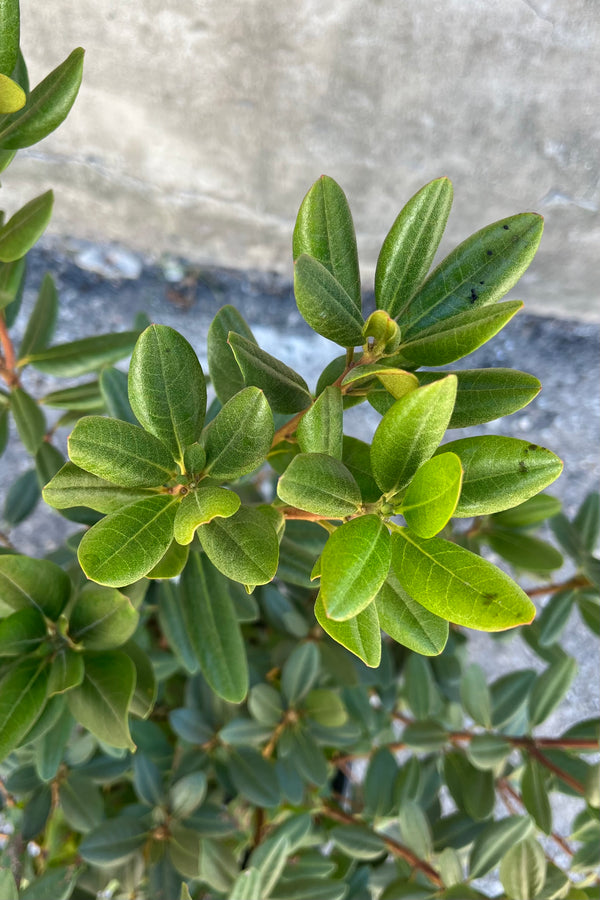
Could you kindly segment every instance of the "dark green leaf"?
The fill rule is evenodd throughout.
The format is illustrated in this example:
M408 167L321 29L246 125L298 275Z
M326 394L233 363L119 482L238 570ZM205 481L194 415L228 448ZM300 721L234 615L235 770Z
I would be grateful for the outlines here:
M333 828L329 831L328 836L345 855L353 859L368 860L380 857L387 852L385 844L382 838L367 828L359 825L340 825Z
M578 666L575 660L568 655L549 666L544 672L539 675L534 683L529 696L529 714L531 725L536 726L545 720L561 701L567 692L576 674Z
M320 663L319 653L317 645L311 641L297 646L283 665L281 676L281 690L287 701L288 705L293 707L309 693L319 675Z
M112 513L139 500L156 495L153 490L141 488L128 488L117 486L82 469L68 461L45 487L42 493L45 501L51 506L58 509L85 506L102 513Z
M281 694L273 687L269 684L261 683L256 685L251 689L248 701L248 708L250 713L257 722L268 727L273 727L279 724L283 713L283 705Z
M295 456L279 480L277 488L278 495L286 504L329 518L342 518L356 513L361 503L360 490L353 477L341 461L322 453L303 453Z
M243 374L245 384L260 388L264 393L273 412L294 413L305 409L311 404L312 398L307 385L303 378L289 367L257 346L255 342L234 332L229 332L228 343Z
M274 434L273 415L263 392L255 387L244 388L228 401L207 427L203 436L203 442L206 452L205 472L213 479L228 481L235 480L243 475L253 471L265 462Z
M347 894L347 885L342 881L325 879L322 875L318 877L304 876L293 877L290 881L281 882L271 895L270 900L344 900Z
M81 82L84 51L78 47L29 94L26 105L19 111L3 121L0 127L0 150L23 148L39 142L59 126L66 117L74 102Z
M70 866L66 868L62 867L56 868L49 868L42 876L31 881L27 887L20 894L21 900L67 900L71 897L77 880L80 874L80 869Z
M287 520L285 532L280 545L280 555L277 573L278 578L288 583L310 588L312 587L310 576L315 563L322 551L327 539L327 532L316 523L302 520Z
M111 746L136 750L130 735L128 721L128 708L134 691L136 678L134 665L129 656L119 650L95 654L85 654L85 673L83 683L67 693L70 711L79 723L97 737Z
M546 574L561 567L564 561L562 556L558 550L550 544L533 536L499 528L495 528L486 534L486 539L493 551L517 569Z
M392 813L394 805L394 797L390 787L395 781L398 774L398 766L393 755L387 747L380 747L375 751L369 763L364 782L365 809L375 817L386 816Z
M139 334L135 331L126 331L94 336L55 346L30 354L19 361L20 366L30 364L40 371L59 377L76 377L95 371L104 365L111 365L130 354Z
M449 629L448 622L433 613L417 602L404 590L391 569L375 600L380 627L396 641L417 653L429 656L436 655L442 652L448 639Z
M207 351L208 363L211 380L218 398L224 404L245 386L244 378L228 341L228 337L230 332L240 335L256 345L253 334L245 321L238 311L232 305L226 305L218 311L209 328L207 339Z
M156 763L148 756L138 750L133 757L133 785L136 793L141 802L153 807L159 805L163 799L162 773Z
M11 408L19 436L25 448L31 455L35 455L44 437L46 430L46 423L44 415L36 401L20 387L16 387L11 390L10 399Z
M139 618L139 613L135 610L128 597L113 588L108 588L86 583L78 597L69 619L69 636L77 643L82 643L86 650L103 650L116 648L126 642L134 632Z
M352 618L344 621L339 621L328 618L322 598L319 593L315 606L315 616L322 629L338 643L360 658L367 666L374 668L379 665L381 658L381 637L376 607L373 602Z
M71 583L69 577L60 567L49 561L30 558L25 556L8 554L0 556L0 598L4 606L16 611L28 607L32 607L51 620L56 621L67 603L71 590Z
M491 728L491 698L486 679L485 672L476 664L471 664L464 670L460 684L460 698L466 711L476 723L486 728Z
M377 263L375 278L375 291L377 307L385 310L394 318L415 293L429 269L443 233L450 210L453 194L452 185L448 178L442 177L429 183L422 188L409 200L396 219L382 246Z
M391 556L391 543L389 533L385 523L375 515L366 515L342 524L330 535L321 557L321 585L320 596L330 619L343 620L353 618L372 602L388 574Z
M586 550L593 554L597 545L600 532L600 496L597 492L588 494L579 509L573 522L574 527L578 533Z
M377 501L381 495L381 491L373 477L370 458L370 445L356 438L343 435L343 446L342 461L353 476L359 486L364 504Z
M128 395L128 374L113 367L106 367L101 371L99 380L100 396L110 416L132 424L138 424L131 408Z
M268 517L259 509L242 506L233 516L226 518L217 518L207 524L199 526L197 533L203 548L211 561L225 576L243 584L254 585L265 584L273 578L277 569L279 549L277 533Z
M81 684L84 677L84 668L83 655L66 646L60 648L52 660L48 682L48 696L65 693Z
M288 738L286 759L295 767L303 779L309 783L322 787L327 780L328 774L327 762L323 753L308 729L298 724L286 734Z
M40 402L51 408L70 410L77 412L88 412L104 409L104 401L100 389L98 381L94 380L80 385L51 392L42 397Z
M194 812L197 807L201 804L206 794L207 786L207 779L205 773L200 771L196 771L183 776L176 781L169 790L169 802L170 808L174 816L185 819Z
M474 734L465 750L469 759L477 768L482 770L495 769L499 764L504 762L511 752L512 748L510 743L506 740L494 734L485 734Z
M199 670L199 664L190 637L189 628L185 613L185 606L174 583L166 581L160 584L158 590L158 618L161 630L165 637L172 651L183 666L190 674Z
M328 269L313 257L303 254L296 259L294 269L294 291L299 311L305 320L315 332L344 347L350 348L363 343L362 331L364 322L359 307L336 278L332 275Z
M528 528L537 524L560 513L562 503L556 498L546 494L539 494L510 509L494 514L493 521L494 525L499 525L504 528Z
M511 672L495 681L491 687L492 709L492 723L495 728L504 728L507 722L527 704L529 694L536 677L536 671L529 669Z
M432 845L432 836L430 826L424 811L416 801L408 799L403 802L399 810L398 821L403 841L405 845L421 858L427 858L431 855Z
M88 833L79 846L79 853L84 860L95 866L110 868L114 866L125 862L141 848L147 839L147 829L143 821L133 816L120 815L104 822Z
M453 453L443 453L426 461L417 471L407 490L399 510L404 517L408 526L421 537L427 538L433 537L444 528L452 516L460 495L462 480L462 469L460 459Z
M444 774L447 786L459 810L464 812L476 821L487 819L493 812L495 800L494 774L490 771L483 771L473 766L460 751L453 751L444 755Z
M328 386L322 392L301 419L297 429L297 437L302 453L319 453L326 454L339 460L342 458L343 418L343 405L340 387Z
M0 657L13 656L23 656L34 651L41 643L47 635L46 624L44 618L38 610L32 607L26 607L0 620Z
M0 758L4 759L21 742L40 715L46 702L47 688L47 659L29 659L16 664L7 671L0 681Z
M24 520L33 512L41 496L39 481L35 469L29 469L18 477L11 485L6 495L3 512L3 517L7 524L12 527Z
M429 718L434 713L436 706L439 706L439 696L428 661L421 656L413 653L408 659L404 668L405 694L407 702L416 719L421 720Z
M0 0L0 32L2 36L2 43L0 47L0 73L10 76L18 60L20 33L20 17L18 0ZM6 900L14 900L11 896Z
M23 293L26 265L26 260L23 258L10 263L0 263L0 310L12 304L11 311L14 307L19 306ZM7 326L11 327L13 323L9 319L9 310L5 313ZM0 160L2 154L0 150Z
M0 262L11 262L24 256L37 241L45 230L51 217L54 198L52 191L48 191L27 203L0 229ZM3 137L0 130L0 142Z
M521 794L524 806L539 828L546 834L550 834L552 827L552 811L545 782L544 774L540 765L535 759L527 757L521 781Z
M75 771L68 773L66 780L62 781L59 788L59 800L62 811L68 824L73 828L80 832L86 833L99 826L103 818L104 806L102 797L98 788L91 779Z
M22 358L34 353L44 350L47 345L52 338L55 326L58 308L58 297L54 281L50 274L46 274L42 282L36 303L30 316L19 350L19 356Z
M279 791L272 763L264 758L257 750L249 747L229 749L228 771L233 782L238 791L252 803L260 807L272 807L277 805L280 799Z
M200 873L202 846L202 841L199 834L179 824L175 824L171 827L168 845L168 854L174 867L187 878L197 878Z

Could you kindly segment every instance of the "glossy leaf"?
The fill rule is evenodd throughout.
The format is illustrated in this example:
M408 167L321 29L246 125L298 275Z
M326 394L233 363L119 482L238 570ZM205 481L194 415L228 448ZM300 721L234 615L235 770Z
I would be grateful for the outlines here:
M34 399L20 387L16 387L11 390L10 401L11 409L20 438L26 450L32 455L36 453L44 437L46 430L46 423L44 414Z
M93 581L113 587L119 587L132 583L147 574L163 557L173 538L173 526L178 499L168 495L157 495L136 502L104 518L84 534L78 549L78 558L84 573Z
M93 372L105 365L111 365L130 354L139 334L133 330L99 335L53 346L21 358L19 362L20 367L29 364L43 373L60 377L76 377Z
M46 229L51 217L54 198L52 191L48 191L26 203L19 211L15 213L7 223L0 228L0 262L10 262L16 260L24 256L38 240Z
M0 32L3 36L2 45L0 45L0 73L7 75L12 73L17 61L19 49L20 35L20 17L18 0L0 0Z
M184 545L191 543L198 526L210 522L216 517L228 517L236 513L240 506L240 498L232 491L217 486L207 485L189 493L183 499L177 510L174 525L174 532L175 540Z
M147 837L147 828L143 821L135 817L122 815L104 822L87 834L79 846L78 850L82 858L94 866L110 868L114 866L125 862L143 846Z
M391 556L391 540L386 526L376 515L367 515L346 522L334 531L329 538L321 556L321 585L320 596L330 619L341 621L353 618L372 602L388 574Z
M206 462L204 471L214 479L228 481L234 480L253 471L265 462L274 434L273 416L264 393L255 387L244 388L227 402L205 430L203 437L203 443L206 453Z
M328 386L322 392L301 419L297 429L297 439L302 453L321 453L342 460L343 419L343 405L340 387Z
M493 304L504 296L516 283L528 266L536 252L543 229L543 217L532 213L523 213L489 225L469 237L438 265L421 287L404 305L398 313L404 339L463 311Z
M244 388L245 384L244 378L228 341L228 337L230 332L240 335L256 345L255 338L247 324L238 311L232 305L226 305L217 312L209 328L207 338L207 351L208 363L211 380L218 398L223 404Z
M286 699L289 706L294 706L308 694L319 675L320 665L319 652L316 643L308 642L299 645L294 649L282 667L281 680L281 690Z
M14 748L18 746L39 717L46 702L47 688L47 661L43 659L29 659L12 666L0 680L0 758L4 759Z
M398 492L407 486L419 467L433 455L441 440L450 420L456 394L456 376L449 376L442 380L420 388L396 401L380 422L374 436L371 448L371 461L374 477L381 489L387 493Z
M128 710L135 686L135 667L128 655L118 650L94 654L85 654L85 672L83 682L68 693L68 702L70 711L79 723L97 737L111 746L136 750L130 734L128 722Z
M531 725L534 727L544 721L558 705L566 694L577 672L577 664L575 660L567 655L552 664L543 672L539 675L533 685L529 698L529 714Z
M295 261L303 254L318 260L342 286L360 312L361 306L361 292L356 240L352 218L348 203L344 193L340 187L332 178L323 175L313 185L304 198L299 210L294 230L293 241L293 257Z
M193 552L182 576L180 586L180 600L188 637L206 679L216 693L231 702L238 703L244 699L248 689L248 672L245 649L227 582L205 557Z
M81 83L84 51L78 47L41 82L37 85L29 95L25 106L0 124L0 150L20 149L39 142L59 126L66 117L74 102Z
M535 614L535 607L524 591L503 572L488 561L453 543L437 538L426 540L418 537L407 529L399 528L392 537L392 564L398 581L412 597L432 612L454 623L486 631L497 631L530 622Z
M139 619L139 613L135 610L128 597L115 589L86 584L79 595L69 618L69 636L77 643L82 643L86 650L103 650L116 648L126 642L134 632Z
M379 665L381 657L381 637L376 606L372 603L352 618L344 621L340 621L328 618L322 598L319 593L315 606L315 616L322 629L338 643L357 656L368 666L373 668Z
M57 509L62 509L79 506L88 507L102 513L112 513L139 500L155 495L154 490L141 488L128 488L116 485L82 469L71 462L67 462L44 488L42 493L46 503Z
M438 655L445 647L449 633L448 622L436 615L414 600L402 587L391 569L375 600L380 626L394 640L416 652L427 656Z
M0 620L0 657L15 656L22 656L34 651L41 643L47 635L46 623L40 612L32 607L26 607Z
M433 537L444 528L454 513L461 490L462 478L462 469L460 460L454 453L443 453L425 462L417 471L404 496L400 510L410 528L421 537L428 538Z
M286 504L329 518L342 518L356 513L361 503L361 497L359 488L351 474L341 462L323 453L302 453L295 457L279 480L277 488L278 495Z
M534 837L528 837L508 849L500 864L499 875L503 887L508 897L514 900L533 900L538 897L546 881L547 861L544 851Z
M372 474L370 457L370 445L356 438L344 434L342 459L346 467L350 472L359 486L363 502L367 503L377 501L382 494Z
M228 338L228 342L243 375L245 384L257 387L263 391L273 412L294 413L303 410L310 405L312 398L307 385L303 378L288 366L258 347L254 341L230 331Z
M468 517L498 512L520 504L549 485L561 474L563 462L548 450L523 440L501 436L481 436L454 441L444 445L443 452L453 452L460 458L463 469L463 484L460 498L454 513L455 517Z
M100 396L110 416L135 425L137 420L131 408L128 395L128 374L108 365L101 371L99 381Z
M533 825L527 817L512 815L503 819L489 823L475 840L470 857L470 877L477 878L485 874L496 866L510 847L526 837Z
M226 518L217 518L205 525L199 526L197 533L203 548L214 566L226 576L243 584L254 585L265 584L273 578L277 569L279 545L276 531L271 522L264 513L258 509L242 506L233 516Z
M522 301L508 301L501 304L474 310L468 310L446 319L419 332L411 339L402 343L399 350L402 356L415 366L426 365L441 366L455 361L475 351L501 330L523 306Z
M294 291L298 308L304 319L315 332L344 347L350 348L363 343L362 331L364 322L359 307L340 283L325 266L313 257L303 254L296 259L294 269Z
M448 178L442 177L429 183L419 190L406 204L396 219L384 241L378 258L375 279L375 293L377 307L385 310L395 318L414 294L427 274L442 236L451 207L453 195L452 184Z
M457 428L480 424L503 417L523 408L536 397L541 388L540 382L532 375L511 369L497 367L456 371L457 383L457 394L454 408L448 428ZM418 371L418 380L423 386L446 377L446 372L438 372Z
M56 621L68 602L71 590L71 582L67 574L57 565L47 560L29 558L25 556L8 554L0 556L0 600L3 607L16 611L32 607L51 620Z

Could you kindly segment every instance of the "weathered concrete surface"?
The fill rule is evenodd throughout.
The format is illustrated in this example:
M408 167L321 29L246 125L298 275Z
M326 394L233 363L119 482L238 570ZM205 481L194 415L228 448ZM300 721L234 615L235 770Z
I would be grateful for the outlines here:
M600 318L597 290L597 252L600 241L600 164L597 100L600 76L597 61L600 26L596 0L444 0L292 2L284 0L201 0L144 0L117 4L106 0L23 2L23 45L34 83L79 44L87 49L84 87L67 123L39 147L23 152L2 179L12 204L52 185L58 189L53 232L119 242L157 256L168 250L198 262L290 273L291 227L302 196L321 171L334 176L347 191L355 216L365 280L368 287L380 243L402 204L425 182L444 173L454 180L456 199L443 252L483 225L514 212L533 209L546 215L546 233L537 259L517 290L530 309L545 314Z

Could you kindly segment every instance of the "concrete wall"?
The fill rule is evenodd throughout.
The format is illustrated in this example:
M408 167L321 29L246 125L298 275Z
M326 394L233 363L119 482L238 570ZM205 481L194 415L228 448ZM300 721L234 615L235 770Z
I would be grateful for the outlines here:
M597 299L597 260L600 237L599 192L598 55L600 23L597 0L227 0L22 0L22 41L34 83L78 44L87 49L84 85L68 121L40 146L22 153L2 180L14 199L29 197L49 184L58 189L53 231L103 241L114 240L155 256L168 251L202 263L275 270L291 276L291 231L298 206L309 185L323 172L335 177L347 192L355 217L365 283L369 287L379 246L400 207L424 182L446 173L455 183L455 203L442 249L444 253L477 228L506 215L533 208L546 216L546 231L538 257L514 296L525 298L529 310L553 315L600 317Z

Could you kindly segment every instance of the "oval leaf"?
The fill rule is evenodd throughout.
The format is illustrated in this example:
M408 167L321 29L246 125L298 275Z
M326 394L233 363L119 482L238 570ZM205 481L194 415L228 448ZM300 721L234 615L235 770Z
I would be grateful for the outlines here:
M128 597L113 588L100 587L92 584L86 584L80 594L69 617L69 636L77 643L82 643L87 650L102 650L115 648L126 642L135 630L139 619L139 614L132 605Z
M381 629L397 642L422 655L431 656L440 654L447 643L449 631L448 622L431 612L405 592L391 569L375 600Z
M277 488L278 496L288 505L330 518L341 518L357 513L361 503L361 496L359 488L350 472L340 461L321 453L304 453L295 456L286 470L279 480Z
M342 456L343 424L343 407L342 394L339 387L327 386L317 398L313 404L302 417L297 429L297 439L302 453L322 453L341 460Z
M329 618L341 621L354 617L372 602L388 574L391 557L391 540L386 524L375 515L365 515L339 526L330 536L321 556L321 587L320 594Z
M40 371L59 377L75 377L95 371L105 365L111 365L130 354L139 334L135 331L126 331L94 336L36 351L20 359L19 366L30 364Z
M257 346L255 341L230 331L228 341L243 376L245 384L257 387L263 391L273 412L288 413L298 412L308 407L312 400L307 384L301 376L289 367Z
M444 528L454 513L461 490L462 478L462 469L460 460L454 453L443 453L425 462L418 470L408 488L401 505L400 510L410 528L421 537L428 538L433 537Z
M0 681L0 758L4 759L14 748L18 746L39 717L46 703L47 689L47 659L30 659L11 667Z
M245 384L243 375L238 364L228 341L229 332L237 334L256 344L255 338L247 324L238 311L232 305L226 305L217 312L209 328L207 338L207 354L210 377L218 398L223 404L244 388Z
M204 470L210 477L218 480L231 481L253 471L265 462L274 434L273 416L264 393L256 387L249 387L242 390L229 400L207 427L203 436L203 442L206 452L206 462Z
M47 560L40 560L18 555L0 555L0 598L3 605L15 611L30 607L37 609L42 615L54 621L58 619L69 599L71 591L71 582L68 575L57 565Z
M210 485L191 492L185 496L177 510L174 525L174 537L177 542L184 545L191 543L198 526L209 522L218 517L230 517L238 511L241 501L237 494L224 488Z
M372 603L351 619L339 621L328 618L322 598L319 593L315 606L315 616L322 629L332 638L359 658L369 667L375 668L379 665L381 658L381 636L376 606Z
M48 191L25 204L0 230L0 262L11 262L24 256L38 240L45 230L51 218L54 196L52 191Z
M85 670L83 682L68 693L68 702L71 713L81 725L110 746L136 750L130 735L128 721L128 711L135 687L136 676L134 664L127 654L119 651L85 655Z
M45 501L54 508L59 509L82 506L87 507L102 513L113 513L125 506L155 494L154 490L139 488L135 489L118 486L78 467L71 462L67 462L43 489L42 494Z
M271 522L260 510L243 506L230 518L219 518L198 527L198 536L207 555L215 567L230 579L249 585L265 584L273 578L277 569L279 545L276 531Z
M341 284L336 279L319 261L303 253L296 261L294 268L294 290L298 309L305 320L313 330L330 340L347 348L362 344L363 340L362 331L364 322L360 310Z

